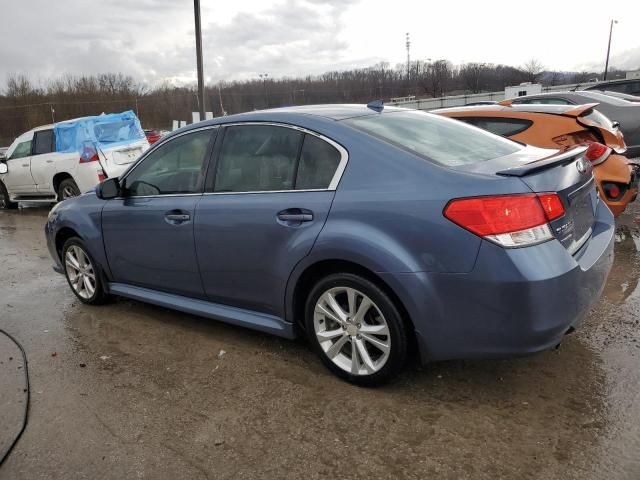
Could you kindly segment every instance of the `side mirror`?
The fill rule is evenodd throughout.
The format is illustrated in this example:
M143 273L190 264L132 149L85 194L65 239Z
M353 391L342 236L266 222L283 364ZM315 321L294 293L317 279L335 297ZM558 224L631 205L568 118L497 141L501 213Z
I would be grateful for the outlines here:
M119 196L121 192L120 184L118 178L109 178L97 185L96 190L96 196L101 199L108 200Z
M617 121L613 121L612 123L612 127L615 129L620 127L620 123Z
M2 162L0 162L0 174L4 174L8 173L8 166L6 163Z

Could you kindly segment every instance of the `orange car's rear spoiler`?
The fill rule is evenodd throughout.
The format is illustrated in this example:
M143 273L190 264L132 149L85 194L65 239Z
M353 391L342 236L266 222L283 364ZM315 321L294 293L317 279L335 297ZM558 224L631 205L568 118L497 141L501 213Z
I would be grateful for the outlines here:
M588 110L593 108L600 103L588 103L590 104L577 105L573 108L567 110L563 112L553 112L553 113L568 116L574 117L578 117ZM500 102L496 105L511 107L509 106L513 106L513 99L508 99ZM535 107L536 104L526 104L528 108ZM552 112L548 112L540 111L540 113L550 113ZM530 111L535 111L533 110L527 110ZM543 103L539 105L544 105Z
M598 105L600 104L598 103L590 103L588 104L578 105L574 108L565 112L562 113L562 115L569 116L578 117L588 110L593 108Z

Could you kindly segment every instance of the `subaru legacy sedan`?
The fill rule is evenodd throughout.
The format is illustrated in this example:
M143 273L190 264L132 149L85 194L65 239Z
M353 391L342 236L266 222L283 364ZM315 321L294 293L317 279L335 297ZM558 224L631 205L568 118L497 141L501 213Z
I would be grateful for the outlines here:
M585 146L562 152L525 146L454 120L422 112L380 106L328 105L257 111L194 124L162 138L122 176L104 181L92 192L61 202L51 211L46 228L47 243L57 271L64 274L73 293L85 304L99 304L114 294L290 338L304 334L327 367L337 375L360 385L377 385L397 375L415 345L422 361L525 355L553 348L575 327L600 295L612 263L614 220L609 208L598 198Z

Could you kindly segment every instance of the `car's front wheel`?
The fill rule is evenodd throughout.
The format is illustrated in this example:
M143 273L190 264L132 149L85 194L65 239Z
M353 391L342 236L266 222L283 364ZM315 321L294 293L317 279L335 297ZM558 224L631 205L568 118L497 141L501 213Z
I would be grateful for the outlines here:
M317 283L308 296L306 307L305 324L310 341L326 366L337 375L353 383L365 386L374 386L384 383L398 374L406 362L408 347L408 340L405 325L397 308L387 294L374 283L363 277L349 273L339 273L328 276Z
M0 208L5 209L14 209L18 208L18 203L11 201L7 190L4 184L0 181Z
M100 273L99 267L92 258L83 242L78 237L73 237L66 241L62 250L62 260L66 278L73 292L83 303L96 305L104 303L108 298Z

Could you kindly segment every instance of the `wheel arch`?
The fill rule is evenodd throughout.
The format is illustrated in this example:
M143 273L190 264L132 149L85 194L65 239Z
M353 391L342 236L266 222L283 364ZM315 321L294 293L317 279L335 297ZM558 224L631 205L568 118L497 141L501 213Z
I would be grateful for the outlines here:
M372 270L358 263L348 260L331 258L320 260L305 266L298 273L288 289L288 300L286 310L288 318L300 332L304 332L304 309L307 297L315 284L317 279L335 273L350 273L358 275L372 282L387 294L398 310L410 334L410 344L414 344L416 340L415 335L415 325L408 311L400 297L388 283Z
M62 250L64 245L70 238L75 237L82 239L81 235L78 234L77 231L70 227L66 226L60 229L56 234L55 239L55 246L58 257L62 262Z
M54 190L57 195L60 184L63 180L70 179L75 180L72 175L67 172L59 172L54 175L52 182Z

